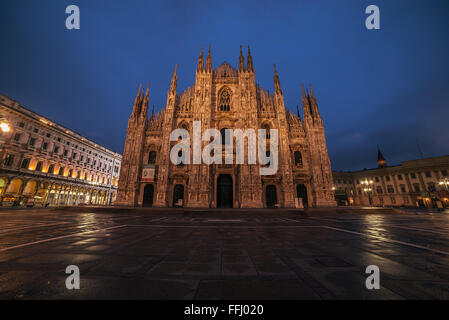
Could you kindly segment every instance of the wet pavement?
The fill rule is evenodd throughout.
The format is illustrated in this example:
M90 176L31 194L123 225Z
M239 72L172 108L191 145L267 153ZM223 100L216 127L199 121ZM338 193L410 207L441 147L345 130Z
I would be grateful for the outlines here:
M304 215L292 212L255 211L249 212L185 212L177 210L157 211L150 213L137 210L124 213L92 212L86 207L84 212L73 212L69 210L0 210L0 298L5 299L337 299L449 299L449 214L417 212L401 214L382 214L332 213ZM68 290L65 285L67 275L65 271L68 265L77 265L80 270L81 286L79 290ZM364 284L368 275L364 271L371 264L380 268L380 290L368 290Z

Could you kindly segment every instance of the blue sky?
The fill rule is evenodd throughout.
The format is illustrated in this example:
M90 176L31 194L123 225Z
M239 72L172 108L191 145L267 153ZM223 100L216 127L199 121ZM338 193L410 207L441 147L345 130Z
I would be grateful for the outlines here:
M421 157L418 142L425 157L449 154L449 37L449 1L374 0L256 1L182 1L44 0L40 1L2 0L0 4L0 71L0 92L18 101L25 106L118 152L122 152L127 122L139 83L151 82L150 101L159 111L164 105L174 67L178 63L178 92L193 84L196 65L201 45L212 45L212 57L214 68L225 61L237 66L240 45L251 46L257 83L273 92L273 63L276 63L287 108L294 110L301 101L300 82L312 83L325 124L328 147L333 169L352 170L375 167L378 143L390 165ZM365 28L365 8L372 3L378 5L381 11L381 30L370 31ZM71 4L79 5L81 13L81 30L65 29L65 7Z

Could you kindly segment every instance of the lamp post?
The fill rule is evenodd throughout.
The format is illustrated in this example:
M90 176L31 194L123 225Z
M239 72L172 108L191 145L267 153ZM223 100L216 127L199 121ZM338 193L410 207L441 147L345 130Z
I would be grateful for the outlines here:
M1 115L0 116L0 134L5 135L5 136L9 133L11 132L12 128L9 122L6 118Z
M372 188L374 181L372 180L368 180L366 177L365 180L362 180L361 183L364 187L363 191L368 195L369 203L371 207L372 205L372 200L371 196Z
M0 116L0 161L3 161L5 152L6 152L6 139L7 141L8 136L12 129L10 124L9 123L4 117Z
M3 133L7 133L10 132L11 129L9 123L8 123L4 121L3 120L0 124L0 128Z
M439 184L442 188L444 185L447 193L448 191L449 194L449 179L447 178L443 178L439 183ZM442 198L444 206L447 207L447 204L449 200L447 197L447 194L442 196L443 200Z
M449 192L449 179L445 178L439 182L440 187L441 186L445 186L447 192L448 190Z

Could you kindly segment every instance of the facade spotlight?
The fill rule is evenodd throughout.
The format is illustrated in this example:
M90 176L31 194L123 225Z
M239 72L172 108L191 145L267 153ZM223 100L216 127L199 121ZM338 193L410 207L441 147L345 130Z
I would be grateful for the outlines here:
M10 132L11 128L9 124L6 122L1 122L0 124L0 128L2 132L6 132L4 133Z

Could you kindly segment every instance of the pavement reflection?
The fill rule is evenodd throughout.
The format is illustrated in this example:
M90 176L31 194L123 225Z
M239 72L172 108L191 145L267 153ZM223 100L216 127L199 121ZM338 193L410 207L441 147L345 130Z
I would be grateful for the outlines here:
M379 214L377 210L346 213L301 214L283 211L257 212L185 212L178 210L157 211L150 213L137 210L125 213L95 212L87 210L80 212L50 210L20 211L0 215L0 298L13 299L103 299L107 298L166 299L422 299L449 298L449 214ZM71 264L77 265L81 272L81 290L70 291L65 288L65 267ZM378 265L381 273L381 290L368 290L365 286L367 265Z

